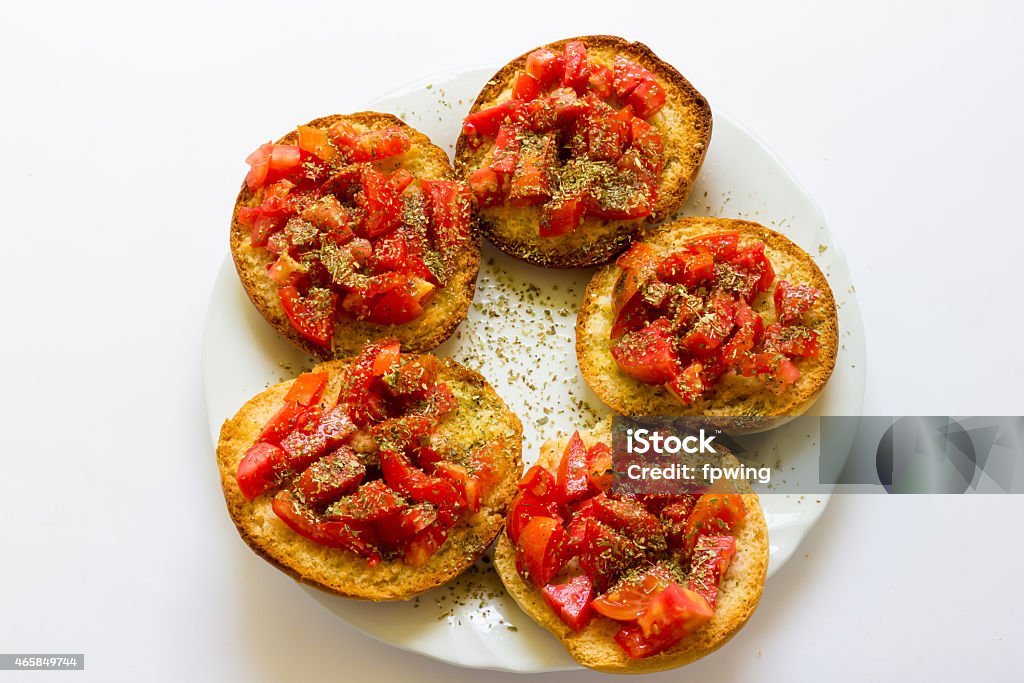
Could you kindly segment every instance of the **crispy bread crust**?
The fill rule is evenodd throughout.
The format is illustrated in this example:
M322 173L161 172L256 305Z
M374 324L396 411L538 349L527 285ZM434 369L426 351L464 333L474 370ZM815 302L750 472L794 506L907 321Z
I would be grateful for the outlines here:
M273 255L265 249L251 247L249 230L239 222L239 209L245 206L256 206L255 195L243 182L234 206L230 234L230 248L237 272L250 299L267 321L283 336L313 356L324 359L354 355L367 342L387 337L398 338L404 350L414 353L432 350L445 341L465 317L473 297L480 263L480 240L477 228L473 226L470 239L455 261L451 279L444 288L438 288L418 319L401 325L381 325L340 315L335 330L333 353L304 340L288 321L277 294L277 286L266 276L266 268L273 260ZM412 139L412 147L407 153L372 163L385 174L404 166L418 178L453 180L455 176L446 153L421 133L389 113L359 112L347 115L333 115L316 119L305 125L325 128L338 121L346 121L365 131L399 126ZM295 144L298 134L293 130L276 142L280 144Z
M249 400L234 417L223 424L217 449L217 460L227 508L240 535L253 551L298 581L344 597L378 601L407 599L445 583L471 566L491 544L502 527L504 511L514 494L522 470L521 449L522 425L482 376L449 359L443 359L444 368L439 379L447 383L458 400L458 411L444 417L437 430L454 447L467 447L503 437L506 443L498 467L502 479L485 495L480 513L473 513L451 530L449 538L423 568L413 568L399 559L383 561L371 569L363 559L345 550L329 548L303 538L289 529L270 508L274 490L247 502L239 490L235 477L239 462L260 433L263 425L278 409L293 380L274 385ZM323 401L332 403L342 389L351 359L323 363L313 370L331 373Z
M712 620L699 630L664 652L642 659L630 659L613 639L621 623L596 614L581 632L575 632L548 606L539 590L522 579L515 567L515 547L506 534L500 534L495 553L495 567L507 590L526 613L560 640L573 658L585 667L609 673L629 674L654 672L682 666L709 654L726 643L750 618L760 599L767 573L769 552L767 528L757 494L743 494L748 514L737 536L737 553L723 579ZM568 440L548 441L542 446L539 463L552 468L558 461ZM610 442L610 432L606 421L591 434L580 432L588 448L597 441Z
M611 292L620 271L615 264L608 264L596 273L586 288L576 323L576 347L578 363L582 374L597 396L617 413L627 415L748 416L767 418L750 429L767 428L806 411L824 388L834 368L838 347L838 321L834 297L825 277L812 258L788 238L757 223L740 220L701 217L680 219L658 227L645 236L644 241L662 255L668 255L689 238L725 230L739 230L742 240L759 239L766 243L766 251L779 277L819 288L821 296L804 318L804 323L819 333L819 357L793 360L802 373L796 383L778 397L755 380L736 376L724 376L705 397L687 407L662 386L642 383L624 374L611 356L609 333L612 323ZM769 321L775 319L771 296L761 294L752 305L758 312L766 314Z
M586 216L577 230L566 236L542 238L537 233L540 215L540 207L493 207L480 210L480 226L484 235L502 251L536 265L563 268L585 267L606 263L643 233L645 225L666 219L685 204L707 152L712 132L712 112L707 100L672 66L658 58L650 48L640 42L630 42L615 36L598 35L563 39L541 47L560 51L566 43L575 40L584 41L589 57L610 67L616 54L622 54L651 71L667 95L666 105L648 121L660 131L665 148L665 168L660 178L657 203L652 214L644 219L615 221ZM488 81L472 106L470 113L493 106L509 98L515 74L525 67L527 52L503 67ZM479 148L473 149L464 135L460 135L455 151L455 168L463 179L480 166L493 145L493 141L486 141Z

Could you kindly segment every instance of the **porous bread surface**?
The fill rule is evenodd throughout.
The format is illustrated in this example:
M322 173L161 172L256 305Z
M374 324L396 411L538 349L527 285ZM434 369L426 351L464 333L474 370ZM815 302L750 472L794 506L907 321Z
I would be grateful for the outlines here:
M736 553L721 583L712 619L698 630L664 652L641 659L630 659L613 638L623 623L595 613L586 627L578 633L566 625L544 599L540 591L521 577L515 566L515 546L504 532L499 536L494 559L495 567L506 588L524 612L559 639L573 658L585 667L609 673L629 674L654 672L682 666L709 654L723 645L749 620L759 602L766 578L769 553L767 527L757 494L743 494L747 515L737 533ZM568 440L547 441L542 447L538 463L550 468L557 466ZM588 448L598 441L610 444L610 421L606 421L589 433L579 432ZM729 454L727 464L735 461Z
M817 288L822 294L800 322L818 333L819 356L793 359L801 374L795 383L778 396L755 377L726 374L702 397L688 407L663 386L643 383L623 373L611 354L610 330L613 324L612 289L621 271L613 262L597 271L586 288L576 322L576 352L581 373L598 397L616 412L626 415L664 415L747 416L774 418L797 416L806 411L824 388L834 368L838 347L838 318L833 294L824 275L810 256L788 238L755 222L722 218L696 217L679 219L651 230L642 240L662 256L667 256L680 248L686 240L702 235L730 230L740 232L740 246L758 239L766 244L766 252L776 272L776 282L782 278L793 284L806 284ZM772 299L774 290L758 296L751 305L769 323L776 320ZM779 423L778 419L764 420L764 427Z
M586 215L575 231L567 235L541 238L538 231L542 207L505 205L480 209L480 230L503 252L537 265L568 268L598 265L607 262L643 233L645 225L664 220L685 204L707 152L712 132L712 113L707 100L672 66L663 61L646 45L614 36L597 35L565 39L543 46L558 51L568 42L578 40L585 42L588 60L612 68L615 56L621 54L651 71L667 97L663 108L646 120L660 132L664 148L664 169L659 179L657 203L651 215L635 220L608 220ZM487 83L473 104L470 114L509 100L516 75L525 67L528 51L502 68ZM455 168L463 179L483 165L494 144L494 139L487 139L477 148L472 147L465 135L460 135L455 151Z
M259 555L300 582L346 597L379 601L407 599L438 586L466 570L484 553L502 528L504 511L516 491L516 484L522 472L522 425L482 376L449 359L442 359L443 369L437 380L447 383L458 401L458 408L443 417L435 434L455 451L464 451L503 438L505 446L495 464L501 479L484 496L480 513L468 513L449 533L449 538L423 567L415 568L398 559L385 560L371 569L364 559L346 550L322 546L295 533L278 518L270 506L276 488L248 502L242 495L236 481L237 466L268 420L278 410L294 379L271 387L249 400L236 415L223 424L217 449L217 460L228 511L242 539ZM350 359L319 364L313 371L331 373L323 399L325 406L333 403L344 386Z
M235 204L231 223L230 246L235 266L245 290L253 304L274 328L293 343L318 358L344 357L356 354L367 342L387 337L398 338L404 350L412 353L429 351L445 341L465 317L473 297L480 263L480 238L476 225L472 226L470 238L453 260L451 277L443 288L438 287L425 306L423 314L411 322L398 325L385 325L353 319L340 311L335 331L333 353L302 338L288 321L277 293L278 287L267 275L267 268L277 257L266 249L251 246L251 230L239 222L239 209L258 205L257 194L243 183ZM419 179L452 180L456 178L446 153L430 141L428 137L392 115L378 112L359 112L347 115L333 115L313 120L306 125L324 129L339 121L348 122L361 132L399 126L410 138L412 143L410 150L402 154L372 162L372 167L386 174L403 167ZM278 144L296 144L298 134L294 130L277 141Z

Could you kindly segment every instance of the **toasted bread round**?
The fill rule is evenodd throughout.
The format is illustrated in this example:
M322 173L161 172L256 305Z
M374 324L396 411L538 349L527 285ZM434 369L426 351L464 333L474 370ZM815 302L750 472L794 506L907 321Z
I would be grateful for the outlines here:
M662 386L643 383L623 373L611 354L612 290L621 270L613 263L596 272L586 289L576 322L576 347L578 363L582 374L598 397L616 412L627 415L743 417L750 431L775 426L806 411L824 388L834 368L838 345L838 322L835 301L827 280L810 255L786 237L755 222L720 218L696 217L676 220L652 230L642 240L663 257L677 250L687 240L701 235L729 230L740 232L740 245L754 239L763 241L778 278L797 284L809 284L822 292L801 322L817 332L820 351L817 357L793 359L802 374L783 394L776 395L759 380L726 373L702 398L687 406ZM770 322L776 318L771 296L762 293L750 305Z
M504 511L516 491L516 484L522 472L522 425L482 376L449 359L442 359L443 369L438 379L448 384L458 401L458 409L444 416L436 432L451 448L462 450L503 438L505 444L495 465L501 479L484 495L479 513L468 512L450 531L448 539L423 567L415 568L398 559L385 560L370 568L366 560L346 550L322 546L295 533L277 517L271 506L274 489L248 502L240 492L235 478L239 462L259 435L265 422L277 411L294 380L274 385L249 400L222 428L216 454L228 511L242 539L260 556L300 582L344 597L377 601L404 600L440 585L465 571L484 553L502 528ZM322 402L332 405L345 384L351 359L322 363L313 371L330 373L330 377Z
M333 340L333 351L317 346L302 338L288 321L277 293L277 285L267 277L267 269L276 256L266 249L251 246L251 231L239 221L239 209L259 205L256 193L243 183L235 203L230 232L230 248L237 272L250 299L267 321L283 336L312 355L323 359L338 358L354 355L366 342L388 337L398 338L404 350L415 353L432 350L445 341L465 317L473 297L480 261L480 237L474 225L470 239L454 257L451 277L444 288L438 288L425 306L423 314L411 322L397 325L385 325L357 320L340 313ZM374 112L359 112L347 115L333 115L316 119L304 125L325 129L336 122L344 121L363 131L399 127L411 138L412 145L409 151L371 163L378 170L388 174L402 167L414 174L417 179L452 180L455 176L446 153L431 142L427 136L390 114ZM297 134L294 130L278 140L277 144L296 144Z
M573 658L583 666L603 672L625 674L656 672L681 666L701 658L722 646L749 620L760 599L766 578L769 555L767 527L757 494L743 494L747 515L737 534L736 554L721 583L713 618L697 631L662 653L639 659L630 659L613 638L622 623L595 613L585 628L578 633L570 628L547 603L539 590L524 580L516 569L514 545L505 533L500 534L495 552L495 567L506 588L524 612L559 639ZM550 468L557 466L568 440L547 441L542 447L538 463ZM580 432L587 448L599 441L611 444L609 420L588 433Z
M560 51L569 41L581 41L586 45L588 59L611 68L616 55L622 55L651 71L667 96L666 105L647 120L660 132L664 147L664 168L659 179L657 204L649 217L630 220L608 220L586 215L575 232L557 237L539 237L540 207L504 205L480 209L479 216L481 229L485 236L504 252L536 265L563 268L586 267L606 263L643 233L645 225L666 219L685 204L707 152L712 132L712 112L707 100L672 66L663 61L646 45L614 36L596 35L559 40L542 47ZM529 51L503 67L489 80L473 104L470 114L491 107L509 99L515 77L525 66ZM463 179L481 166L494 145L492 139L473 149L465 135L460 135L455 151L455 168Z

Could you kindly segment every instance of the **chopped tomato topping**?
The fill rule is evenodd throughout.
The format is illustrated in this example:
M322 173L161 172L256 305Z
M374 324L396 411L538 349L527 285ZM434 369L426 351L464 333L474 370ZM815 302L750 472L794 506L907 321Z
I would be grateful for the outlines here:
M678 358L673 345L670 323L664 318L660 318L645 327L622 336L611 348L611 354L622 371L631 377L645 383L660 384L669 381L676 373Z
M562 567L566 561L567 541L565 532L558 520L548 517L534 517L526 525L519 536L516 560L518 570L536 585L542 587L549 583L554 576Z
M320 347L329 349L333 341L335 319L337 314L337 306L338 294L323 288L311 288L306 296L301 295L295 286L286 286L278 290L280 301L290 323L303 338Z
M575 431L568 442L558 468L557 483L560 502L570 502L586 495L588 490L589 478L589 471L587 467L587 449L578 431Z
M581 574L574 577L564 584L547 584L542 590L542 594L549 605L569 627L578 632L585 628L592 615L591 601L594 594L594 587L592 579L586 574Z
M524 69L513 76L509 101L468 114L463 123L464 140L478 147L486 137L494 141L481 166L471 172L469 182L481 208L486 209L506 204L540 206L539 236L551 239L571 234L588 215L605 220L633 220L651 215L658 200L658 178L664 165L664 149L659 131L644 120L662 108L667 96L651 72L624 58L617 58L614 70L589 58L585 43L569 40L558 52L544 47L527 55Z

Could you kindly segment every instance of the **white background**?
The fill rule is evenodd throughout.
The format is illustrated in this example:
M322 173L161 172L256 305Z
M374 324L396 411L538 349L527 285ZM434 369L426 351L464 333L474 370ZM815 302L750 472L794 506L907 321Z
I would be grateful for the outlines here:
M460 670L375 643L340 623L243 546L223 509L200 389L199 346L208 294L227 247L227 222L248 153L258 143L316 115L348 111L406 81L467 64L500 63L535 45L569 35L609 32L645 42L684 73L716 106L732 114L774 149L822 206L855 280L868 336L866 414L1024 414L1021 305L1024 245L1020 204L1024 150L1020 5L928 3L579 3L574 10L550 0L540 3L391 4L192 3L64 5L29 2L6 8L0 34L0 121L7 136L0 151L0 212L4 376L0 489L0 652L85 652L86 672L33 675L32 680L458 681L517 680L513 676ZM928 497L838 496L790 563L771 579L753 620L725 649L692 666L650 680L1017 680L1024 588L1018 519L1024 510L1020 497ZM548 676L565 683L601 678L581 671Z

